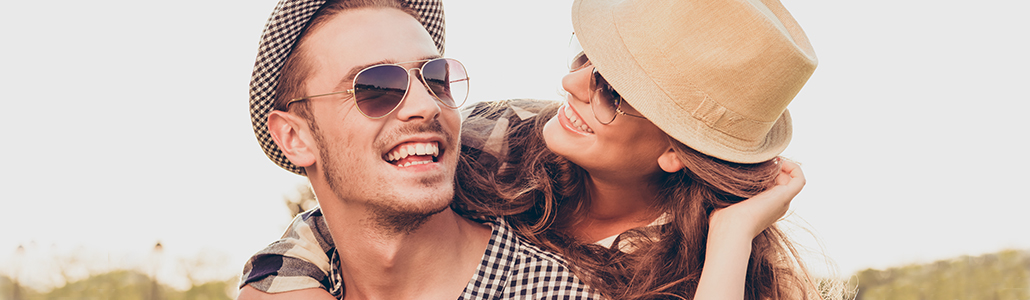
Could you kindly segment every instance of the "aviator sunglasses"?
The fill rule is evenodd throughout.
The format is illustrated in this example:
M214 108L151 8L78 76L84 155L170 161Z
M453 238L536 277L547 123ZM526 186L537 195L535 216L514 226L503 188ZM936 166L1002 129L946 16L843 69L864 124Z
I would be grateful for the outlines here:
M607 125L612 123L618 114L647 119L646 117L625 112L620 109L623 99L613 87L607 82L590 62L574 33L570 42L570 48L572 55L569 60L569 68L571 73L587 67L592 67L591 75L589 83L590 97L591 108L596 120L602 124Z
M410 70L418 70L417 77L435 99L448 108L456 109L462 105L467 98L468 90L468 78L464 67L458 60L447 58L431 59L370 66L357 73L354 79L352 89L348 90L308 96L292 99L286 103L286 107L295 102L307 100L312 98L347 93L352 94L359 112L370 119L376 119L384 117L390 114L398 107L407 94L411 79ZM401 64L417 63L425 62L420 68L404 68Z

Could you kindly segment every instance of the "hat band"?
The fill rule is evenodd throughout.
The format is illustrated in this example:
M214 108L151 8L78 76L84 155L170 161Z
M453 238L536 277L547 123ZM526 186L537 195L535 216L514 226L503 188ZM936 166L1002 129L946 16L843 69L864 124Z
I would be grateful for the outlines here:
M725 134L756 145L763 143L765 136L775 123L776 121L765 122L754 120L726 108L715 101L706 95L702 101L691 112L691 116L705 124L709 127Z

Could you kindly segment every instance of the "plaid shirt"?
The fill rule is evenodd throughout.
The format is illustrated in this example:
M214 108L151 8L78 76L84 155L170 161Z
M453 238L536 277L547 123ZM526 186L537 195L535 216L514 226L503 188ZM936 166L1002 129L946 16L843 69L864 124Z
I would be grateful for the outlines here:
M485 222L492 226L492 235L479 267L458 299L602 299L598 295L572 274L562 259L556 255L527 244L514 234L503 220L496 219ZM240 288L246 285L265 292L274 293L311 288L322 288L342 300L344 287L339 267L339 257L319 208L314 208L297 216L282 238L252 256L245 266Z

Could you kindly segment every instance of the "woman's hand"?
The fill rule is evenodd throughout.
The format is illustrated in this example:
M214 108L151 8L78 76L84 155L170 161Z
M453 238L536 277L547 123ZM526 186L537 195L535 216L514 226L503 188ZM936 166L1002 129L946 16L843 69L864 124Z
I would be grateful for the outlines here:
M781 168L775 181L775 185L751 198L729 206L725 208L714 210L710 218L710 234L734 232L738 234L745 233L749 238L753 238L785 215L789 208L791 200L800 192L805 183L805 179L801 169L796 163L785 159L777 158Z
M797 163L777 158L781 168L773 186L749 199L712 212L706 247L706 255L702 273L694 299L744 299L744 286L752 240L760 233L778 220L788 211L791 200L800 192L805 183L805 179Z

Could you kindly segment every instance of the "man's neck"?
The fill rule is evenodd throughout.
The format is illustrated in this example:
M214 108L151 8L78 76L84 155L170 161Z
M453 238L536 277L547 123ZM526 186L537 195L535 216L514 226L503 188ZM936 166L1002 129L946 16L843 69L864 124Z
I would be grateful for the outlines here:
M359 208L328 208L323 205L323 213L340 257L340 267L346 299L453 299L459 296L479 265L491 234L490 227L462 218L449 209L432 216L418 228L406 233L384 232L382 227L373 225L361 216L368 216Z

